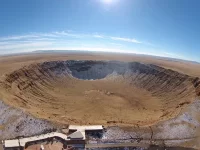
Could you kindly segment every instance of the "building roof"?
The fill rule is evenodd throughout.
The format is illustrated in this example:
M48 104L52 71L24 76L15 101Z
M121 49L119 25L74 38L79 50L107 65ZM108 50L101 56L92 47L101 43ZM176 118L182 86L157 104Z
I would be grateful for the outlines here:
M85 131L89 130L87 131L98 130L103 130L103 126L102 125L98 125L86 126L80 126L74 125L70 125L69 128L69 130L74 130L81 131Z
M20 145L19 144L19 140L17 139L15 140L6 140L5 143L5 147L9 148L10 147L19 147Z
M69 138L74 139L84 139L84 136L81 131L77 131L73 133L68 136Z

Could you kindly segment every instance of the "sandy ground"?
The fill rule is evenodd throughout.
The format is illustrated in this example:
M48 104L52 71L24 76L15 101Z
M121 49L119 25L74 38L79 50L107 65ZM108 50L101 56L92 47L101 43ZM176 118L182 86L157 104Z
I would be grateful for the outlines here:
M50 96L54 98L51 100L43 99L42 103L36 96L34 105L29 104L25 107L33 107L29 110L38 111L36 115L44 117L51 120L57 121L62 123L77 124L86 124L90 123L97 124L107 124L109 120L118 123L132 124L139 123L137 120L144 122L152 122L159 119L159 117L164 114L161 112L162 106L161 102L156 98L151 97L149 93L141 89L133 88L125 84L121 83L115 83L107 81L108 80L95 82L89 81L83 84L83 83L76 80L67 80L66 85L64 80L61 85L58 81L54 84L52 84L53 90L46 89L47 93L45 94ZM151 103L147 105L147 101L151 101ZM122 94L121 89L125 89ZM143 95L143 99L138 96ZM42 108L39 110L36 108L38 107ZM136 94L130 95L131 92ZM30 93L29 97L33 97ZM129 102L134 100L134 102ZM109 94L114 93L116 94ZM126 108L126 110L123 109Z
M3 146L4 145L0 144L0 150L3 150Z

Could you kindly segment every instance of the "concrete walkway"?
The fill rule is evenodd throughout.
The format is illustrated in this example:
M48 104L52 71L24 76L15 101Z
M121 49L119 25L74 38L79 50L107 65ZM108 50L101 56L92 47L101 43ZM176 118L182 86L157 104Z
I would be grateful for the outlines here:
M50 138L58 137L66 141L70 139L67 139L67 135L61 133L55 132L51 132L53 133L42 134L42 135L25 138L12 140L5 140L5 147L24 147L26 143L31 142L42 140Z

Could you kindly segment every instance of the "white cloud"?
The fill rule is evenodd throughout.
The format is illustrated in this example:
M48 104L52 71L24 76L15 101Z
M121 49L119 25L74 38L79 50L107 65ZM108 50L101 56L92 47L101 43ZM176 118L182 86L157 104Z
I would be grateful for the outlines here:
M37 50L75 50L94 51L107 52L130 53L145 54L158 56L171 57L186 59L188 59L180 55L172 53L167 52L163 50L152 49L153 46L155 49L155 45L147 42L137 40L133 38L121 37L110 36L97 33L86 34L84 33L77 33L73 31L56 31L58 32L42 33L31 33L23 35L15 35L3 37L0 37L0 54L6 54L24 52L29 52ZM136 49L137 46L133 47L128 46L126 42L140 44L146 47L148 49Z
M133 38L117 37L108 36L99 34L98 33L92 34L88 34L76 33L72 31L60 31L62 32L55 31L57 32L43 33L32 33L24 35L16 35L4 37L0 37L0 41L14 41L27 40L31 41L32 40L37 40L41 39L45 40L49 39L48 40L68 37L69 38L102 38L102 39L119 41L130 42L140 44L144 43Z
M15 35L4 37L0 37L0 54L4 53L19 52L27 52L35 50L57 50L55 49L64 50L75 50L106 51L114 52L127 53L141 53L138 51L134 50L133 51L134 47L129 47L123 42L128 42L140 44L144 44L144 43L132 38L118 37L110 36L97 33L85 34L87 33L77 33L73 31L55 31L57 32L41 33L31 33L23 35Z
M109 37L113 40L116 40L128 42L140 44L143 43L135 39L126 38L116 37Z
M43 37L45 38L41 38L29 39L24 40L26 41L56 41L58 39L54 38L47 38Z
M51 45L53 43L49 42L28 42L30 43L26 42L28 43L14 43L7 45L9 44L3 45L0 46L0 50L9 50L18 49L22 49L26 48L28 50L30 48L34 47L38 48Z
M58 37L56 34L52 33L35 33L36 36L41 37Z
M57 36L67 36L72 37L81 38L85 36L84 34L77 34L72 32L64 31L59 32L57 31L52 33Z
M32 40L40 38L44 38L49 37L47 38L52 37L58 37L58 36L52 33L32 33L25 35L21 35L17 36L17 35L14 36L0 37L0 41L9 41L14 40L12 41L17 40Z
M0 41L15 40L18 40L30 38L36 38L40 36L32 35L31 34L29 35L15 36L2 37L1 36Z

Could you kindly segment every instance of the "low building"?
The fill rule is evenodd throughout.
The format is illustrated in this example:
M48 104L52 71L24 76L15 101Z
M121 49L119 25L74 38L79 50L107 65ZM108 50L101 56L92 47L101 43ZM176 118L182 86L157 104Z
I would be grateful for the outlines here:
M73 147L73 144L85 144L85 132L77 131L73 132L72 134L68 135L68 139L69 139L67 142L68 145L72 145Z
M45 140L49 139L58 138L62 139L67 145L70 145L74 147L84 147L85 145L86 138L85 133L87 131L93 132L94 131L101 131L103 130L103 126L99 125L100 126L82 126L70 125L68 129L71 134L67 135L62 133L56 132L49 133L31 137L15 139L11 140L6 140L3 142L5 149L11 149L15 148L22 149L28 144L34 142L42 141Z
M16 140L7 140L3 142L4 148L4 150L23 150L23 147L21 147L18 139L14 139Z
M70 125L69 127L69 131L102 131L103 130L103 126L101 125L96 125L82 126L74 125Z

